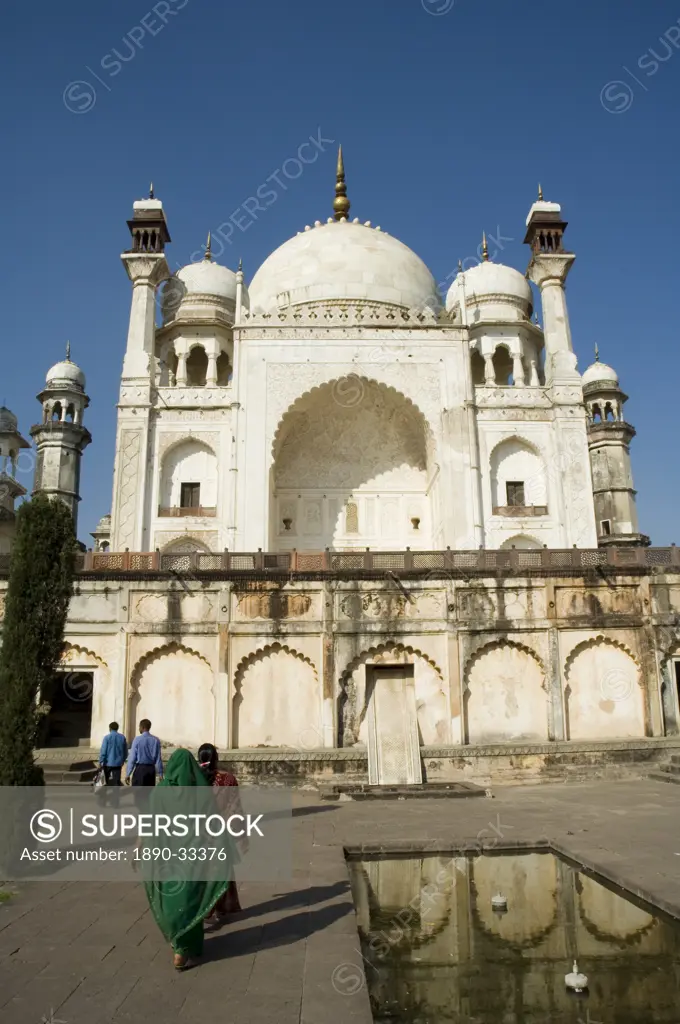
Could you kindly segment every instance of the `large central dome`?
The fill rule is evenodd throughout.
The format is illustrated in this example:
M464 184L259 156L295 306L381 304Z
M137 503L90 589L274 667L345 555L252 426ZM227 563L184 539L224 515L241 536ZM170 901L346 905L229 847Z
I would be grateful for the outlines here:
M266 312L288 306L333 301L385 303L408 309L438 308L441 303L434 278L422 260L404 244L377 228L343 219L324 224L319 223L292 238L271 254L256 273L249 288L251 313Z

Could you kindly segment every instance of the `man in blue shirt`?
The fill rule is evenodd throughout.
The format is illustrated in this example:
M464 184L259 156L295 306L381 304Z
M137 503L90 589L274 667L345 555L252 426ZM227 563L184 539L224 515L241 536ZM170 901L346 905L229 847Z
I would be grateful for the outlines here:
M156 775L162 780L163 774L163 766L161 754L161 744L159 739L150 733L151 723L149 719L142 719L139 725L140 734L133 740L127 764L126 783L132 775L132 786L154 786L156 781Z
M120 786L122 767L128 755L128 745L125 737L118 732L119 727L117 721L109 724L109 732L104 738L100 752L99 762L104 771L107 786Z

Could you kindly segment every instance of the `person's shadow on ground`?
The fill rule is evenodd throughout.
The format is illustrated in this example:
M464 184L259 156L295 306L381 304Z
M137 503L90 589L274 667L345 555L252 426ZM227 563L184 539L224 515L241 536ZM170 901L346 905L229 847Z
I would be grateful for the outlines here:
M225 933L211 936L207 933L203 961L207 962L253 954L263 949L273 948L298 942L328 927L351 911L349 902L294 914L277 921L244 929L231 929Z

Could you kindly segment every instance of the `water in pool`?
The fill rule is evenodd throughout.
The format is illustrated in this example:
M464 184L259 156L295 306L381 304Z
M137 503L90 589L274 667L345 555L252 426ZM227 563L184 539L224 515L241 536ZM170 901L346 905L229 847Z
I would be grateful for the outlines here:
M549 853L527 852L488 856L430 855L418 857L380 857L349 861L351 882L374 1021L378 1024L620 1024L680 1024L680 924L621 896ZM568 991L564 981L575 959L588 980L588 990L580 995ZM499 893L507 899L507 911L494 910L492 900Z

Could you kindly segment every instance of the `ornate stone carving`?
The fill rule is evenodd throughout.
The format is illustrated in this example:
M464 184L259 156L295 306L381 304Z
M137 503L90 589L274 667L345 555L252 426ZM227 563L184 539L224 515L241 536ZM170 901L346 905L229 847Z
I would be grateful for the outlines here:
M280 421L296 400L315 387L352 376L368 384L371 380L387 385L408 398L424 415L431 429L438 435L441 405L441 383L439 366L432 364L417 364L413 365L378 362L365 367L360 364L349 364L270 363L267 367L267 435L273 439Z
M141 445L141 430L123 429L120 435L119 449L120 465L118 491L118 507L116 547L121 550L134 547L135 515L139 497L138 482Z
M218 535L216 531L196 531L192 530L191 532L182 531L170 532L155 532L155 546L163 549L174 541L187 539L188 540L195 539L203 543L209 551L217 551Z
M184 387L177 386L156 388L153 392L154 403L164 408L173 407L199 407L204 408L231 407L233 400L233 391L231 387L196 387L190 386Z
M250 619L278 619L287 618L291 619L307 617L312 605L312 596L308 594L289 594L274 591L267 593L250 593L237 596L237 616Z
M552 404L549 394L542 388L514 387L495 388L491 387L477 386L475 390L475 404L479 409L511 406L533 408L539 407L544 408L550 408Z

